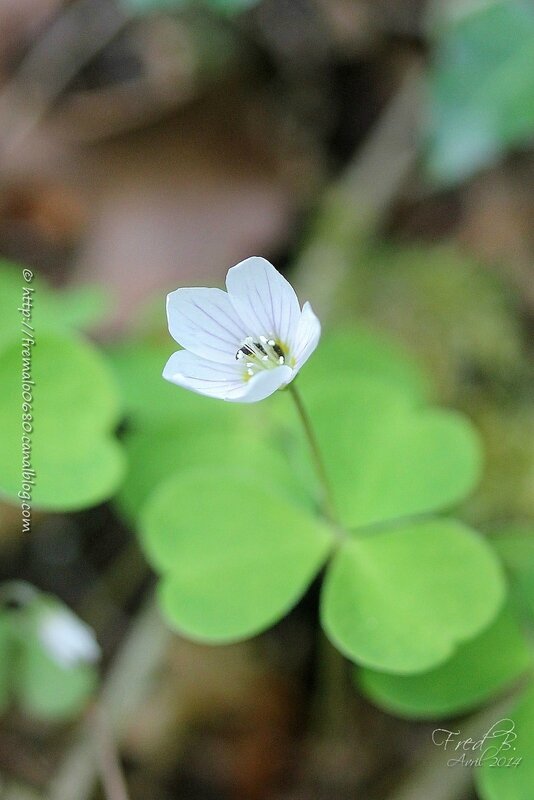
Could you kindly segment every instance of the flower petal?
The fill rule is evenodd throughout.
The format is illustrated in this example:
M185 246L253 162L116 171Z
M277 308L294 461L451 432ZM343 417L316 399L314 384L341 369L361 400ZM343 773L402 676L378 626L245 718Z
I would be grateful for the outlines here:
M163 371L163 378L177 385L191 390L197 393L221 399L225 399L228 392L242 389L246 384L243 379L242 368L238 363L219 363L202 358L187 350L182 350L174 353L167 362Z
M294 290L288 281L266 260L260 257L250 257L228 270L226 284L231 302L239 316L248 329L248 335L256 336L274 334L282 343L290 344L297 329L300 313L300 306Z
M249 333L244 327L226 292L215 288L181 288L167 295L167 313L169 330L174 339L184 348L203 358L230 363L235 360L236 353L242 341Z
M267 397L292 379L294 371L286 365L259 372L248 381L244 381L242 366L238 364L223 364L201 358L186 350L180 350L171 355L163 371L163 376L166 380L200 394L233 402L257 402Z
M303 307L292 347L292 354L295 360L295 372L299 370L316 348L321 334L321 325L319 320L313 311L309 302L306 302Z
M295 373L290 367L285 365L259 372L247 382L245 382L239 390L233 389L228 392L225 398L227 401L234 402L251 403L261 401L291 381Z

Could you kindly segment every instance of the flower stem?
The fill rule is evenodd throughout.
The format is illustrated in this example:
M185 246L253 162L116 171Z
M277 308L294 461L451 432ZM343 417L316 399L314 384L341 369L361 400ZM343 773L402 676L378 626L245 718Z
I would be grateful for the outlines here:
M347 678L346 665L344 657L327 638L323 630L319 628L317 644L317 668L316 673L317 683L312 700L312 724L316 735L330 739L343 739L346 734L348 725ZM337 535L341 538L345 536L337 516L331 487L318 443L311 421L295 384L291 383L288 387L293 399L307 439L316 471L322 490L323 512L331 524L335 527Z
M322 499L323 511L328 520L337 526L339 525L336 512L331 488L318 443L311 421L304 405L300 394L293 381L288 387L295 404L297 411L303 426L322 491Z

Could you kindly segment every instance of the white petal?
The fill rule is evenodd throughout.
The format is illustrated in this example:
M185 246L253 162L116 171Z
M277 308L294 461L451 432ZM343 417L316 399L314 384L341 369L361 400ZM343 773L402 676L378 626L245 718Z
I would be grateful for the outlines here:
M241 388L246 385L243 379L243 367L234 360L233 363L219 363L202 358L187 350L181 350L171 355L163 371L163 377L173 383L201 394L221 399L225 399L228 392Z
M320 338L321 330L321 325L319 320L313 311L309 302L306 302L303 307L297 330L295 336L292 353L295 360L295 371L298 371L307 360L316 348Z
M92 629L71 613L62 609L45 612L39 623L39 637L49 656L61 666L67 668L80 663L91 663L97 661L100 656L100 649L97 643Z
M167 295L167 311L169 331L175 340L183 347L201 357L217 361L232 362L241 343L248 334L237 314L226 292L215 288L181 288Z
M240 390L231 390L224 399L231 402L251 403L261 401L291 381L295 374L293 370L286 365L259 372L247 382L243 384Z
M226 283L231 302L239 316L247 327L249 335L256 336L272 334L283 343L287 344L292 340L297 328L300 314L300 306L294 290L288 281L265 259L258 257L251 257L239 263L228 271Z

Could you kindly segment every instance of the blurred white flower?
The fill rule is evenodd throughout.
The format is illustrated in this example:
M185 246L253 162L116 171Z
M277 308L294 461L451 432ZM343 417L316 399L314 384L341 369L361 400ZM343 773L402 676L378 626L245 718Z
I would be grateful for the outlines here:
M180 288L167 296L167 314L170 333L184 349L174 353L165 366L163 376L166 380L201 394L234 402L258 402L291 382L318 344L321 329L319 321L308 302L301 309L295 292L287 280L265 259L253 256L231 268L226 277L227 292L216 288Z
M60 608L50 608L43 612L38 621L38 637L48 654L56 663L65 668L69 668L79 664L96 662L100 657L100 649L93 632L91 628L66 609Z

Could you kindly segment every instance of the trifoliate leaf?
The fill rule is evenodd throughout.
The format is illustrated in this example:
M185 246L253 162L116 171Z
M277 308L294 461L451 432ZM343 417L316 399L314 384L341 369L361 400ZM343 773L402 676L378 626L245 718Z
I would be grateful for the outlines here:
M333 643L355 662L378 670L399 674L424 672L446 661L460 644L473 637L491 623L503 601L504 584L499 563L483 538L459 522L446 519L408 523L358 538L348 539L335 555L326 575L321 602L323 628Z
M459 646L455 654L441 665L427 672L411 675L395 675L364 669L358 671L357 680L364 693L380 707L396 715L419 719L456 715L473 709L489 700L522 675L532 664L532 655L515 617L509 607L505 607L492 624L476 637Z
M300 598L324 562L333 541L331 532L306 510L294 504L271 487L268 475L248 473L237 468L223 470L193 470L175 475L155 491L141 515L142 543L151 562L164 573L160 594L163 611L173 627L194 639L209 642L228 642L258 633L280 619Z

